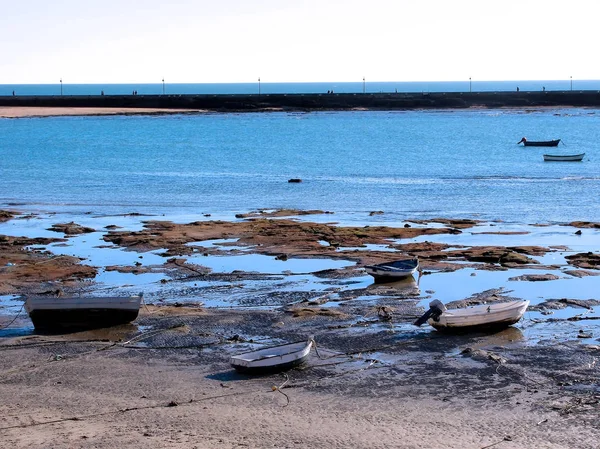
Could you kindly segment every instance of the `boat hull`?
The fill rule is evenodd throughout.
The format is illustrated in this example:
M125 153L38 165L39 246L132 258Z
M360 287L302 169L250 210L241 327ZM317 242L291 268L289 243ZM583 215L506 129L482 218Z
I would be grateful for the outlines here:
M419 268L419 264L417 259L409 259L374 265L368 265L364 267L365 271L374 278L374 282L379 283L392 282L404 279L412 276Z
M384 283L398 281L412 276L416 269L406 273L379 273L375 270L366 269L367 273L371 275L374 278L374 282L379 283Z
M71 331L102 328L129 323L137 318L141 301L141 296L135 297L82 298L60 298L30 297L26 299L25 307L36 330L47 332Z
M236 371L242 374L254 375L263 374L275 373L289 370L299 366L305 363L308 358L308 354L305 358L300 358L284 363L280 363L276 365L268 366L250 366L232 365Z
M246 374L264 374L285 371L301 365L306 362L310 354L313 342L311 341L306 341L283 345L243 354L231 357L230 362L231 366L238 372Z
M584 156L585 156L585 152L581 154L569 155L555 155L545 154L543 155L544 161L570 162L577 162L582 161Z
M525 141L523 142L524 146L541 147L555 147L559 145L560 139L556 139L558 140L544 141Z
M503 329L516 323L521 319L527 308L529 301L514 301L506 303L498 303L490 305L480 305L462 309L456 309L448 310L442 313L437 320L430 318L427 323L437 330L442 332L455 333L481 331L495 331Z
M128 323L135 320L138 315L138 311L109 309L62 309L60 310L46 310L32 311L29 315L32 322L36 330L52 331L57 330L78 330L103 328Z

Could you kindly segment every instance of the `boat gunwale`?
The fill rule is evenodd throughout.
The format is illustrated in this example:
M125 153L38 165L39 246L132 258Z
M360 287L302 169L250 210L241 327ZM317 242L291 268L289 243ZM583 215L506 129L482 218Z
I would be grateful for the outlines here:
M310 352L313 344L313 339L307 341L305 340L274 346L270 346L270 347L235 355L230 357L231 364L235 361L240 361L250 363L254 363L266 360L271 360L278 357L288 356L293 354L302 353L306 351ZM257 358L242 358L242 356L260 355L260 351L266 353L278 348L286 347L289 346L290 350L287 352L279 354L267 355ZM296 347L298 349L291 349Z
M38 311L81 310L79 311L90 310L130 310L139 309L143 298L142 294L134 296L127 296L119 297L115 296L107 297L54 297L32 296L26 296L24 304L24 307L27 312Z

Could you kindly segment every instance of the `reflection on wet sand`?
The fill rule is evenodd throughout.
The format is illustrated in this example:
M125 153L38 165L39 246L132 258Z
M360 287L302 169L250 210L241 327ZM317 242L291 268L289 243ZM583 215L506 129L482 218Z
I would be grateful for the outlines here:
M400 291L406 294L416 295L420 295L420 291L417 280L416 281L414 277L410 276L400 280L392 282L380 283L372 283L371 285L367 286L367 290L371 290L385 288L395 289Z
M479 336L476 341L472 346L476 348L495 346L502 346L517 342L524 341L524 336L521 330L516 327L511 326L498 332Z

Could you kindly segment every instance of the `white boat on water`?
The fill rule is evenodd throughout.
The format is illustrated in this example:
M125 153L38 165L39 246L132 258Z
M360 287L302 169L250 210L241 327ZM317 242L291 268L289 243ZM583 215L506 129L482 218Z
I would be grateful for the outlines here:
M414 324L420 327L425 321L437 330L453 332L485 330L496 330L504 328L516 323L522 318L529 304L529 300L518 300L506 302L477 305L459 309L447 309L439 300L434 300L429 304L430 308L423 316L416 320Z
M230 365L239 372L251 374L282 371L298 366L307 360L314 342L312 337L307 340L262 349L230 357Z
M556 161L571 162L575 162L582 161L582 160L585 155L585 153L580 153L582 154L564 155L555 155L545 154L543 155L544 161Z
M112 326L131 322L137 318L142 298L141 294L137 296L123 297L58 297L30 296L26 297L24 306L34 326L38 330L55 331L68 329L73 330L92 329Z
M403 259L379 264L373 265L368 265L364 267L365 271L372 276L376 282L390 282L402 279L412 275L418 270L419 266L418 258L412 258L410 259Z

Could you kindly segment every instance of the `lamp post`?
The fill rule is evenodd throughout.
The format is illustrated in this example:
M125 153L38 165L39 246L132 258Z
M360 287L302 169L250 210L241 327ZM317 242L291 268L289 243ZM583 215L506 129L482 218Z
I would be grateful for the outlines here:
M261 81L259 76L258 78L258 93L260 96L261 92L261 83L260 85Z
M570 75L570 89L572 92L573 88L572 75L571 77Z
M363 94L367 93L366 92L366 89L365 78L363 75Z
M164 83L165 81L163 76L162 81L162 92L164 96L165 93L165 85Z
M62 84L63 82L61 77L60 82L60 94L62 97L63 93L63 84Z
M472 81L470 76L469 79L469 92L472 92Z

